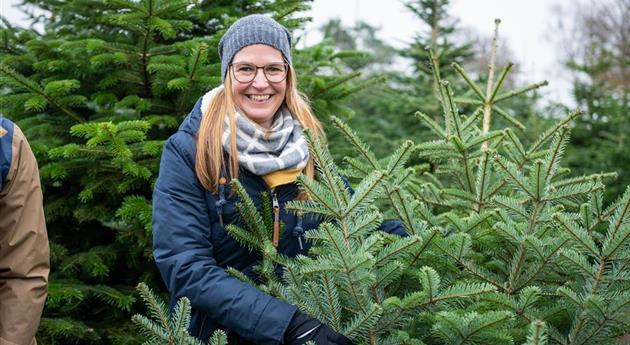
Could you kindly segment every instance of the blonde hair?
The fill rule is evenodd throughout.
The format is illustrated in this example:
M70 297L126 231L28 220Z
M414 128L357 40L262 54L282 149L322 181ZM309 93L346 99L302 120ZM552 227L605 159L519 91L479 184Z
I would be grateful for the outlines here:
M195 172L201 184L208 190L217 193L219 181L222 177L228 179L236 179L239 175L239 167L236 144L235 105L232 92L232 83L230 75L231 66L229 67L223 89L215 95L204 112L201 120L197 138L197 148L195 164ZM297 90L297 78L292 67L289 66L285 99L285 104L293 116L301 125L305 129L310 129L317 138L325 139L323 129L318 119L314 116L306 97ZM226 172L228 176L222 176L222 168L224 164L224 151L222 143L225 116L228 116L230 126L230 156ZM313 178L315 169L313 159L309 158L304 172L308 177Z

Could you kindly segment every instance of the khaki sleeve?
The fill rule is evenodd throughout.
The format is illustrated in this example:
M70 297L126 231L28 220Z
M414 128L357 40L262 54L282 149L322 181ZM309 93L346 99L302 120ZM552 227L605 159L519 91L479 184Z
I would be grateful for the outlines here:
M0 194L0 345L11 344L26 345L35 344L35 334L37 330L47 294L49 267L49 248L43 208L43 199L37 163L25 137L18 127L14 125L14 132L12 146L12 163Z

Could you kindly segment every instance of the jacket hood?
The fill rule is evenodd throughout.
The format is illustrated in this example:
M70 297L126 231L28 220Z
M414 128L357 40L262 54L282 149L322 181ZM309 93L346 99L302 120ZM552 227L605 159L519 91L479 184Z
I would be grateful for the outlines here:
M178 131L182 131L194 136L198 132L200 124L201 119L203 114L207 109L210 103L214 96L224 89L224 85L220 85L212 89L198 99L190 113L186 117L179 127Z

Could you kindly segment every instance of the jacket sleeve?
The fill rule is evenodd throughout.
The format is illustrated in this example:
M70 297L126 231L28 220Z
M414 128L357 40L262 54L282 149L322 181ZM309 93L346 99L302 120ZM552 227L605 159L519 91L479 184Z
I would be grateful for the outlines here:
M35 337L46 298L49 269L49 248L43 208L43 199L36 160L23 134L17 126L13 126L11 164L0 192L0 344L35 344Z
M280 344L286 328L296 310L294 306L274 298L243 282L226 273L222 267L218 266L213 256L213 245L208 238L211 226L204 189L200 184L194 172L194 149L191 136L179 131L166 142L162 156L160 171L153 194L153 247L155 260L172 298L180 298L185 295L190 301L193 307L205 312L216 322L246 339L257 344Z

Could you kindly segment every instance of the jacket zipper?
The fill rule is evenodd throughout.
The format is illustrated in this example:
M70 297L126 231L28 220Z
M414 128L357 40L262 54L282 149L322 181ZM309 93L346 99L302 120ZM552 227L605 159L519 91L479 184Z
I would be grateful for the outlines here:
M279 232L280 212L280 208L279 204L275 190L272 190L272 201L274 216L273 229L273 233L272 242L273 246L277 248L279 241Z

